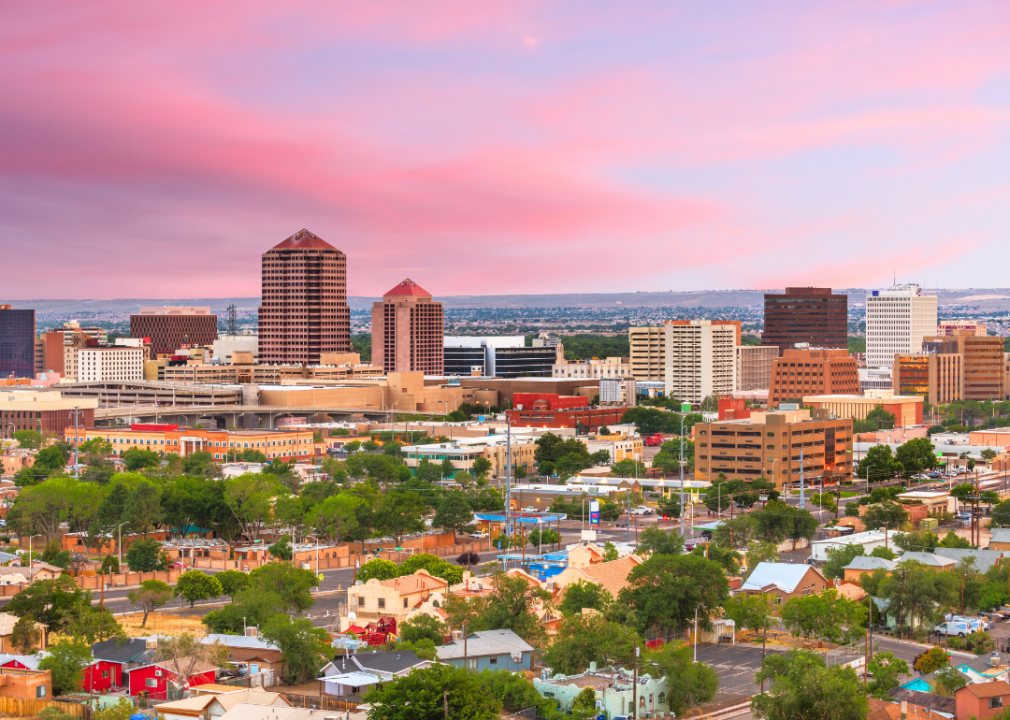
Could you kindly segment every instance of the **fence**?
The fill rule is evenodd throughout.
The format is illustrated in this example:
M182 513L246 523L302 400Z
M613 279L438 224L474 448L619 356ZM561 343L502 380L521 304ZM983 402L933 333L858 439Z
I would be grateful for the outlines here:
M31 717L36 716L46 708L53 707L63 713L85 720L91 720L91 708L82 704L36 699L19 699L7 697L0 697L0 713L18 717Z
M294 707L310 709L349 711L356 710L365 700L359 695L350 695L338 697L324 695L315 696L293 693L278 692L282 697Z

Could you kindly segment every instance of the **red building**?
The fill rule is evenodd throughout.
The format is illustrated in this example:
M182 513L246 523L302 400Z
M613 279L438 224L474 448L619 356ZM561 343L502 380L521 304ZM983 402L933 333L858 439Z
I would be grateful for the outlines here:
M527 410L533 409L554 411L588 407L588 399L584 396L562 396L556 393L515 393L513 397L513 408Z
M128 672L129 695L136 696L142 693L149 697L157 699L168 699L169 682L173 691L181 691L189 687L204 684L213 684L216 679L216 668L204 663L196 663L195 667L197 671L190 675L185 682L180 682L180 671L175 662L167 661L138 667Z
M586 397L579 396L561 396L557 394L541 393L515 393L515 409L506 411L507 418L520 427L563 428L575 428L578 433L593 433L598 431L600 427L620 423L626 408L609 406L597 408L589 408Z
M122 687L122 664L103 660L98 660L83 670L83 690L87 692L104 692L114 688Z
M751 409L747 407L745 399L737 399L730 397L720 397L718 407L718 421L746 419L750 418Z

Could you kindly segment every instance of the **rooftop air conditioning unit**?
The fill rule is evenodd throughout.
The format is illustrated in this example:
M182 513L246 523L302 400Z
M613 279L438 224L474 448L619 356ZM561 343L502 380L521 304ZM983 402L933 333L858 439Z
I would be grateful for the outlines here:
M453 630L452 633L452 638L454 641L458 641L463 639L463 635L462 631L457 630Z

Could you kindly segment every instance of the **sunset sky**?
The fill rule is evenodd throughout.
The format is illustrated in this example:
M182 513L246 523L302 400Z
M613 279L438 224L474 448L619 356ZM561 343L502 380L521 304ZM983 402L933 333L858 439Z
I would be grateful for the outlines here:
M107 2L3 3L0 10L0 299L258 296L261 253L304 226L348 254L348 294L376 296L408 276L436 295L763 288L813 284L837 287L877 287L897 280L944 287L1010 287L1010 2L821 1L817 2L556 1L267 2Z

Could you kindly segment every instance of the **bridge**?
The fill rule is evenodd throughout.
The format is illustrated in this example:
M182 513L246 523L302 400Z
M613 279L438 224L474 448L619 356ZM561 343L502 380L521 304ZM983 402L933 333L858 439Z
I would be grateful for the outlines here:
M213 427L254 427L273 428L278 419L285 418L303 417L317 423L345 421L353 416L362 416L371 421L378 422L388 421L400 413L371 407L356 408L346 407L291 407L260 405L182 405L158 404L100 408L95 411L96 426L130 425L136 423L161 423L191 426L200 423ZM439 416L443 413L427 412L418 412L413 415Z

